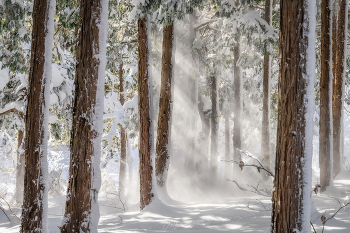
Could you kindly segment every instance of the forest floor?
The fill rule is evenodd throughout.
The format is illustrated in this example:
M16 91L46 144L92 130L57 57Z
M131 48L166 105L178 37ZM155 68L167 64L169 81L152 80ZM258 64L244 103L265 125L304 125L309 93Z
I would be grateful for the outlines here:
M143 211L139 211L139 205L126 204L126 211L123 210L123 206L120 201L102 197L100 201L100 212L101 214L98 231L103 232L185 232L191 233L194 232L270 232L271 203L270 198L246 192L241 192L239 196L221 198L221 200L181 203L183 202L173 202L172 205L167 205L157 200ZM341 204L349 202L350 180L341 178L333 182L338 192L325 193L313 195L313 201L318 212L313 213L312 219L317 233L322 232L321 215L325 213L327 218L334 214L340 207L338 200ZM65 201L65 196L57 196L49 199L49 232L55 233L59 231L58 227L61 222L63 214ZM324 232L341 233L346 233L350 232L350 206L339 211L333 219L327 221ZM0 232L8 233L19 232L19 221L12 215L7 206L2 205L11 222L7 218L0 210ZM12 211L20 217L20 208L12 208Z

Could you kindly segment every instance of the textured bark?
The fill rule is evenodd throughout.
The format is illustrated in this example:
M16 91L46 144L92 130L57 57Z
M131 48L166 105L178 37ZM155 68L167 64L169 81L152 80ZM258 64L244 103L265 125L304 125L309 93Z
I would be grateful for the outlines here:
M121 125L120 129L121 141L121 157L120 162L119 181L119 189L121 197L124 198L125 196L125 189L126 169L126 133L125 129ZM125 101L124 94L124 88L123 69L123 63L121 63L119 67L119 75L120 85L119 83L120 91L120 102L123 107Z
M332 94L332 67L332 63L331 50L332 46L331 35L331 26L332 7L330 0L322 0L321 29L321 68L320 91L320 117L319 140L319 156L320 174L320 178L321 192L326 191L326 187L331 184L332 174L332 124L331 112L332 100L331 98Z
M170 149L170 138L172 106L172 82L173 68L172 64L173 50L173 35L174 27L173 23L164 27L163 32L162 62L161 75L161 87L159 103L158 125L157 132L156 157L156 175L157 183L158 187L166 187L167 172L169 163Z
M153 171L151 154L152 152L153 132L152 116L150 112L150 89L153 88L149 86L149 54L147 28L147 20L143 18L138 20L138 41L139 45L138 70L138 97L139 101L138 105L139 113L140 127L139 162L140 184L140 206L141 210L151 202L154 195L152 191L152 175Z
M243 100L241 99L242 85L242 72L241 68L238 64L241 52L241 40L240 36L236 36L236 44L234 48L234 81L233 85L234 95L234 124L233 141L234 157L234 161L239 161L239 155L237 149L241 149L242 134L241 130L242 118L242 110Z
M270 72L270 68L271 64L269 55L264 55L264 62L263 85L263 102L262 125L262 131L261 150L263 158L265 168L270 169L270 124L269 120L270 112L270 89L269 84ZM266 0L265 5L265 20L270 26L272 22L272 0Z
M18 130L18 138L17 157L16 176L16 192L15 196L16 200L18 203L22 203L23 201L24 180L25 172L25 155L26 154L22 153L23 149L23 141L24 133L22 130Z
M334 177L338 175L341 171L342 157L343 139L342 141L343 133L342 121L343 117L343 94L345 78L345 69L346 65L345 61L347 40L347 34L348 10L348 0L340 0L339 3L338 24L335 35L334 33L333 38L336 38L336 50L333 50L333 54L336 54L336 68L333 72L334 76L333 83L333 103L332 107L333 113L333 173Z
M217 77L213 76L211 78L211 100L212 104L211 115L211 144L210 164L211 178L215 179L217 177L218 161L218 132L219 128L218 119L218 110L217 112L218 106L218 94L217 92L218 88Z
M61 228L61 232L69 233L72 232L97 232L97 225L99 217L98 203L97 203L98 198L100 173L99 167L100 147L101 132L97 125L102 124L102 116L100 107L102 94L103 95L100 85L104 77L100 77L100 71L102 74L102 61L98 58L104 55L100 52L105 50L100 47L100 39L101 31L100 23L103 19L101 14L103 1L98 1L80 0L80 26L77 49L77 61L75 79L75 95L73 107L73 115L70 159L69 178L65 208L65 213Z
M311 10L311 7L316 7L314 1L297 0L293 1L287 0L281 0L279 51L280 63L278 102L278 120L276 154L274 189L272 200L272 223L271 232L278 233L310 232L311 178L312 150L312 128L313 124L312 119L314 111L314 97L313 90L314 86L315 54L314 42L315 38L315 9Z
M51 60L47 61L46 57L51 57L51 45L53 38L53 28L49 28L54 18L50 18L50 12L53 8L54 1L40 0L35 0L33 6L33 19L31 51L30 69L29 76L29 89L27 99L27 105L25 121L25 160L24 191L21 227L19 232L48 232L47 221L47 191L47 178L48 174L47 167L47 148L48 132L47 134L49 100L45 98L48 95L51 76ZM47 44L50 48L45 48Z

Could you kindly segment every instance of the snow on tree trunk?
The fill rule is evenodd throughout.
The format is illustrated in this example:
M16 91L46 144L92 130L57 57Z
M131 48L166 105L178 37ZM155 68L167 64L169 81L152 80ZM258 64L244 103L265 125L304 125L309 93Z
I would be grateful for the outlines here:
M314 104L315 58L316 1L312 0L298 0L294 1L286 0L281 0L280 35L279 43L280 53L279 97L277 139L274 188L272 200L272 219L271 231L275 233L290 233L294 232L307 233L311 231L310 220L311 203L312 159L312 147Z
M326 191L326 187L332 184L332 164L333 154L332 141L333 137L332 128L332 67L332 19L332 4L330 0L322 0L321 30L321 68L320 91L320 116L319 139L319 153L320 175L321 192Z
M24 180L25 172L25 156L23 148L23 140L24 134L23 130L18 130L18 135L17 142L18 140L17 152L17 156L16 175L16 189L15 198L18 203L22 203L23 201Z
M151 80L149 69L149 50L148 27L146 18L138 19L138 41L139 45L138 74L138 98L139 102L138 104L140 125L139 158L140 187L140 209L142 210L146 206L150 204L154 195L152 190L153 184L152 185L153 167L152 155L153 141L153 128L152 117L153 115L151 98L152 88L150 78Z
M25 123L25 163L24 186L24 191L21 226L20 232L48 232L48 189L47 185L48 173L47 155L48 131L49 102L51 75L51 63L54 25L54 11L56 3L55 0L35 0L33 6L33 19L31 51L30 69L29 76L29 89L27 99L27 107Z
M77 48L77 62L75 80L75 95L73 107L73 115L69 177L64 217L62 223L61 232L97 232L97 227L99 219L98 193L100 188L101 179L100 168L101 144L101 137L103 122L104 81L106 61L106 47L108 4L108 0L96 1L80 0L80 27Z
M171 24L164 26L163 33L162 61L161 76L161 86L159 104L159 112L158 119L157 136L155 170L156 172L157 185L159 190L159 195L167 195L166 187L167 173L169 165L170 150L170 146L171 126L172 102L173 68L173 51L174 29L174 25L172 22Z
M333 54L336 54L336 67L334 71L333 88L333 104L332 108L333 112L333 173L334 177L340 173L342 165L343 139L343 107L345 74L346 60L347 33L348 17L348 0L341 0L339 2L338 25L336 29L336 34L332 37L336 39L336 48L333 52Z
M240 36L238 36L234 39L236 40L236 44L234 48L234 81L233 85L234 95L234 124L233 141L234 157L234 161L239 161L239 156L237 148L238 149L242 149L241 147L242 135L241 129L242 121L242 104L243 106L242 99L242 71L240 66L238 63L240 57L241 51L241 40Z
M126 169L126 133L125 128L121 126L120 128L121 142L121 155L120 162L119 181L119 189L121 197L122 198L126 197L125 196L125 189ZM125 101L124 94L124 88L123 69L123 63L121 63L119 67L119 78L120 82L119 86L120 90L120 103L123 107Z
M210 146L211 144L210 163L210 168L211 178L215 180L217 178L218 162L218 133L219 129L218 118L218 84L217 80L216 73L213 74L215 75L211 77L211 100L212 104L211 113L211 141Z
M264 161L264 166L270 171L270 122L269 118L270 114L270 88L269 84L270 74L271 60L269 55L264 55L264 63L263 68L264 66L263 81L263 97L262 130L261 151ZM266 0L265 5L265 20L270 26L272 22L272 0Z

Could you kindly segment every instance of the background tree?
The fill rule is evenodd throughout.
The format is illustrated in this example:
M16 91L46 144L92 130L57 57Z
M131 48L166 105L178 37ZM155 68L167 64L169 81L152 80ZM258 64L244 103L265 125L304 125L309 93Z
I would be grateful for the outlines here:
M335 16L333 25L337 25L337 27L333 26L336 30L333 29L334 34L331 36L335 40L333 48L335 48L332 53L333 54L332 59L336 58L336 62L332 61L336 69L333 68L333 97L332 101L333 121L333 176L335 177L340 173L342 165L343 149L344 143L342 139L344 130L343 123L343 114L344 89L346 60L345 56L347 49L347 35L348 15L348 0L341 0L339 3L337 18L337 21Z
M328 0L322 0L322 15L321 28L322 26L321 35L321 69L320 92L320 118L319 147L320 179L321 191L326 191L326 187L332 184L332 162L333 158L332 141L333 137L332 128L332 108L331 110L332 102L331 98L332 94L332 56L331 58L332 50L332 2Z

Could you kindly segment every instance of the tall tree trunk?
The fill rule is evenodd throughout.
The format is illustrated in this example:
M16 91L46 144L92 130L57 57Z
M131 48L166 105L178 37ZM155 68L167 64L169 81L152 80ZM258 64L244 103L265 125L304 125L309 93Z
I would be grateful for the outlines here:
M48 189L47 185L48 173L47 155L48 131L49 103L49 99L51 76L51 65L53 34L53 21L55 5L55 1L45 0L35 0L33 6L33 23L29 80L29 90L27 98L27 104L25 124L25 163L24 186L24 193L20 232L48 232L47 210L48 206Z
M331 110L332 102L331 98L332 94L332 59L331 55L332 51L332 40L331 42L332 36L331 26L332 14L332 5L331 0L322 0L321 33L321 68L320 91L320 117L319 140L319 154L320 174L320 178L321 192L326 190L327 186L331 185L332 181L332 155L333 151L332 146L332 108Z
M152 94L151 78L149 75L149 48L147 19L143 18L138 20L138 43L139 47L138 70L138 97L139 103L138 103L140 126L139 158L140 187L140 206L141 210L151 202L154 195L152 189L152 181L153 169L152 165L153 131L153 124L152 97L151 92Z
M119 187L120 195L123 199L125 196L125 189L126 169L126 135L125 128L121 126L120 128L121 142L121 157L120 162L119 181ZM119 67L119 74L120 86L119 84L120 90L120 102L123 107L125 101L124 94L124 88L123 69L123 63L121 63Z
M343 94L345 77L346 57L347 36L348 14L348 0L340 0L339 3L338 25L336 33L332 36L336 39L336 50L333 50L333 53L336 54L336 69L334 73L333 71L334 76L333 83L333 103L332 107L333 113L333 173L334 177L338 175L341 171L341 167L343 147L342 139L343 135L343 121L342 123L343 115Z
M263 102L262 125L262 131L261 150L263 157L264 161L264 165L266 169L270 170L270 123L269 119L270 113L270 89L269 84L270 72L270 68L271 64L269 55L264 55L264 63L263 86ZM265 20L270 26L272 22L272 0L266 0L265 5Z
M234 48L234 81L233 85L234 95L234 126L233 139L234 159L235 161L239 161L239 154L237 149L241 149L242 131L241 133L242 117L242 107L243 103L242 96L242 71L240 66L238 63L240 57L241 51L241 40L240 36L236 36L236 44Z
M23 193L24 187L25 167L25 155L23 152L23 140L24 134L23 130L18 130L18 137L17 156L16 175L16 193L15 197L17 202L19 203L23 203Z
M211 178L215 180L217 178L218 162L218 132L219 128L218 119L218 91L217 93L218 88L217 77L212 75L211 80L211 100L212 104L211 115L211 140L210 147L211 145L210 164Z
M157 184L161 195L162 194L166 194L166 188L167 172L169 164L170 149L171 126L172 102L173 68L172 62L173 60L173 39L174 25L173 23L164 27L163 32L162 62L161 75L161 90L159 102L159 107L158 124L157 133L156 156L156 174Z
M315 61L315 52L316 2L312 0L281 0L280 33L279 45L280 53L279 93L278 112L278 120L276 154L274 189L272 200L272 223L271 232L276 233L292 233L297 232L306 233L311 231L310 220L311 204L312 148L314 101Z
M77 50L77 60L75 80L75 95L73 107L73 114L69 176L65 209L65 213L61 228L61 232L97 232L97 227L99 218L98 194L100 187L100 168L101 138L103 118L104 83L105 67L106 45L108 5L108 0L94 1L80 0L80 26Z

